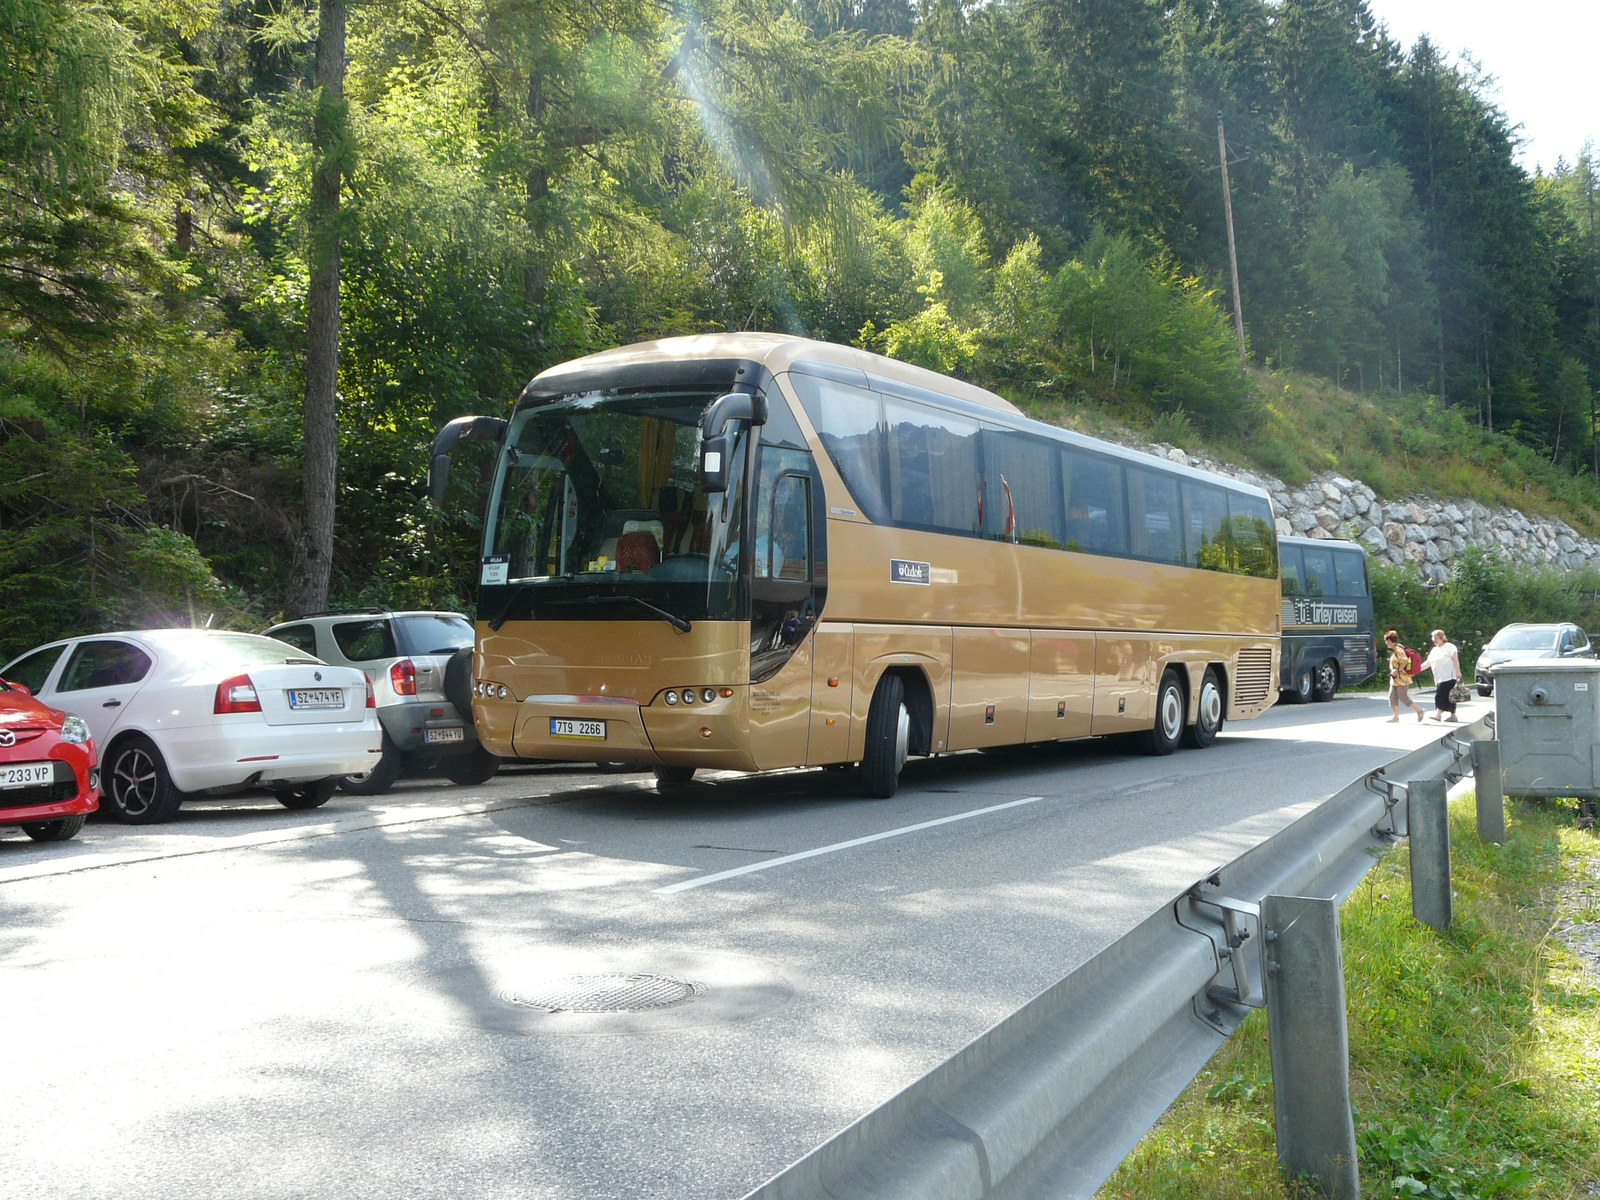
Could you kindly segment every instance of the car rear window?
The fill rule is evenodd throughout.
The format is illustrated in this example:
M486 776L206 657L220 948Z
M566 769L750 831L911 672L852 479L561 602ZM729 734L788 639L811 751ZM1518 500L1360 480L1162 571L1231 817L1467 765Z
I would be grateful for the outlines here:
M214 635L205 645L208 664L230 668L246 668L283 664L287 662L321 662L295 645L271 637L244 635Z
M393 621L396 640L403 654L421 656L450 654L459 649L472 647L474 642L474 628L468 621L460 616L427 614L396 617Z
M399 657L389 619L380 618L336 623L331 628L334 639L344 657L351 661L360 662Z

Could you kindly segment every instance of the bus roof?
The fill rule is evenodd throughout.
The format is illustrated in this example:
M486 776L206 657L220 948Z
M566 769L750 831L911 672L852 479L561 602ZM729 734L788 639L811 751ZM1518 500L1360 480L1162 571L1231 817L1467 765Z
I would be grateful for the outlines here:
M547 369L527 384L517 405L536 404L576 391L642 386L656 373L653 368L673 366L671 383L721 383L743 363L764 369L772 375L811 364L827 364L861 372L869 380L901 385L908 394L937 399L957 410L1143 466L1271 499L1263 488L1038 421L998 395L946 375L852 347L797 336L772 333L716 333L665 338L597 352Z

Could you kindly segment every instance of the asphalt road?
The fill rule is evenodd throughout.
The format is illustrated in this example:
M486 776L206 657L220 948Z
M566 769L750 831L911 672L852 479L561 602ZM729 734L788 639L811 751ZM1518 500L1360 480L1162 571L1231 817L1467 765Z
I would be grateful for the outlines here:
M1150 760L1090 741L998 757L969 754L912 763L892 801L854 799L846 776L817 771L716 778L663 798L640 776L554 768L512 769L480 789L409 780L376 802L341 795L315 813L287 813L266 796L191 805L171 825L139 829L92 823L73 843L38 847L13 830L0 835L0 1024L10 1035L0 1074L0 1196L50 1198L488 1198L737 1197L914 1079L1188 886L1362 773L1442 733L1434 722L1390 724L1382 697L1348 696L1229 727L1212 749ZM553 1012L526 1006L576 974L659 974L695 983L702 992L672 1007L637 1014Z

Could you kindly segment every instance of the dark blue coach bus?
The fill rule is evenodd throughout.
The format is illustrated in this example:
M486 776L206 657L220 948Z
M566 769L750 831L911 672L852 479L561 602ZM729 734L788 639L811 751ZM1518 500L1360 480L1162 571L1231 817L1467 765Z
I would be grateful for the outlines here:
M1282 592L1282 636L1280 687L1283 701L1302 703L1330 701L1341 686L1355 686L1371 677L1377 668L1373 604L1365 552L1358 544L1347 541L1287 537L1279 539Z

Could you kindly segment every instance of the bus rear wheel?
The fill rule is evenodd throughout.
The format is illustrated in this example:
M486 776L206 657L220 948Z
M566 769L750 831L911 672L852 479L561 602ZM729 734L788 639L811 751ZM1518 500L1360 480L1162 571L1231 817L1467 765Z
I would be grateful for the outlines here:
M1292 703L1301 704L1311 703L1314 696L1314 671L1309 665L1301 668L1295 680L1295 688L1285 695Z
M870 705L865 732L866 746L859 773L861 792L869 798L889 798L896 792L900 773L909 754L910 714L905 702L904 683L897 675L886 675L880 680Z
M653 768L658 792L666 792L687 786L692 780L696 771L695 767L666 765Z
M1144 753L1154 756L1170 755L1178 746L1183 733L1186 708L1182 686L1175 671L1168 669L1162 676L1156 699L1155 721L1152 729L1139 735L1139 744Z
M1319 664L1314 673L1311 697L1315 702L1329 702L1337 694L1340 683L1340 670L1335 660L1328 659Z
M1225 710L1220 682L1214 668L1208 667L1201 682L1195 723L1185 728L1182 738L1183 744L1191 748L1202 749L1209 747L1215 740L1223 725Z

